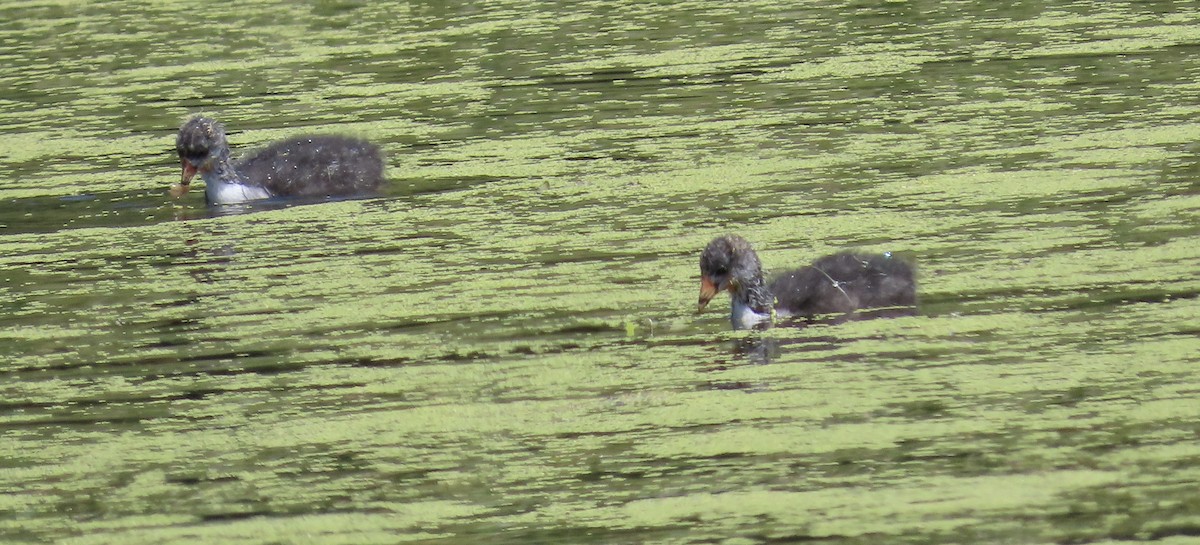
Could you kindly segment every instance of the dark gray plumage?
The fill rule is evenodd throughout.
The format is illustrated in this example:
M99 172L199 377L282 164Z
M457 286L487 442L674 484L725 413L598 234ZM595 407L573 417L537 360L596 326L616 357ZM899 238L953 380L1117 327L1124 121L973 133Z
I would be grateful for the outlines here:
M828 314L850 314L862 309L889 307L913 307L916 303L916 287L913 269L909 264L888 254L864 254L845 252L822 257L808 266L782 273L767 286L759 258L748 241L738 235L726 235L712 240L700 256L701 288L699 303L700 310L720 291L730 291L732 309L731 320L735 328L749 328L771 320L773 312L780 317L793 316L811 317Z
M364 140L335 136L303 136L273 143L235 163L231 162L228 144L223 125L212 119L198 115L186 122L178 133L176 146L183 168L181 187L185 190L196 173L200 173L206 183L206 198L210 204L237 202L280 196L341 196L371 193L383 183L383 159L378 147Z

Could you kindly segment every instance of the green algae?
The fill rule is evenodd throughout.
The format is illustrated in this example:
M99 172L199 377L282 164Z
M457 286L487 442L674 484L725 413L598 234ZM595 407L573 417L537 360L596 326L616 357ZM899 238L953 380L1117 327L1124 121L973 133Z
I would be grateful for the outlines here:
M113 543L752 542L819 540L841 543L1169 541L1194 533L1197 317L1194 83L1195 60L1178 52L1195 38L1197 13L1154 14L1151 6L1088 3L1035 9L958 6L921 14L904 2L876 6L689 3L528 8L512 2L488 6L295 5L175 12L173 7L109 4L79 14L45 5L5 5L6 97L0 104L0 372L5 376L0 416L0 541ZM845 247L892 252L917 264L922 313L903 318L731 334L723 298L697 316L698 252L713 235L735 231L753 240L768 270L781 271ZM239 150L299 132L340 132L378 140L388 155L390 184L380 197L207 217L198 192L173 202L163 192L179 177L172 136L180 120L199 109L222 118Z

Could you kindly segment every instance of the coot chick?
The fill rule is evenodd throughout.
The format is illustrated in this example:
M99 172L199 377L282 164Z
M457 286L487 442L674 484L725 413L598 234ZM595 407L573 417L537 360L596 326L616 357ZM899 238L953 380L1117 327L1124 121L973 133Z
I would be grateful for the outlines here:
M383 160L378 147L364 140L335 136L304 136L273 143L235 163L231 161L230 152L223 125L208 117L197 116L184 123L178 133L176 147L183 168L181 184L175 194L184 194L197 171L204 178L206 199L209 204L236 203L273 197L342 196L373 192L383 183Z
M826 314L850 314L860 309L891 307L914 307L916 303L914 272L910 265L888 254L862 254L846 252L824 256L808 266L784 273L767 285L759 258L748 241L738 235L725 235L712 240L702 253L700 261L701 279L699 311L720 291L730 291L732 306L731 321L735 329L748 329L757 326L769 326L773 319L792 316L809 318Z

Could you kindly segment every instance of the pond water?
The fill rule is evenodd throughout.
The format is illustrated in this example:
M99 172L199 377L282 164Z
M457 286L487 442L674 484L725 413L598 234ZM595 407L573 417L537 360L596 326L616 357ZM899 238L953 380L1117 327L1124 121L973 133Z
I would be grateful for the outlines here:
M0 540L7 543L743 543L1182 542L1200 534L1200 181L1200 7L1180 3L694 2L271 3L227 5L13 1L0 7ZM699 252L711 238L732 231L753 241L768 269L779 271L847 247L892 252L918 265L919 315L750 333L730 332L725 295L696 315ZM306 131L371 138L388 154L388 188L370 199L208 211L198 190L176 201L166 191L180 176L173 138L181 121L200 111L224 121L236 152Z

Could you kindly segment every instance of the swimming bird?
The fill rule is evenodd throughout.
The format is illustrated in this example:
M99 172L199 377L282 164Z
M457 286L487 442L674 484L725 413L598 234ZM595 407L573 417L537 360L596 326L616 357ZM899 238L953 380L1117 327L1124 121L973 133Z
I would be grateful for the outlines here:
M228 204L277 197L310 196L347 196L375 191L383 181L383 160L378 147L364 140L328 135L298 137L273 143L235 163L231 160L229 147L223 125L209 117L195 116L182 125L177 136L176 147L183 168L181 184L171 191L176 196L186 193L193 177L199 172L205 182L205 193L208 204Z
M698 310L702 310L719 291L729 291L731 298L731 321L735 329L769 326L774 319L792 316L809 318L827 314L850 314L860 309L890 307L908 307L909 314L916 303L914 272L910 265L888 254L865 254L842 252L822 257L808 266L785 272L767 285L759 258L748 241L737 235L725 235L712 240L703 251L700 259L701 285Z

